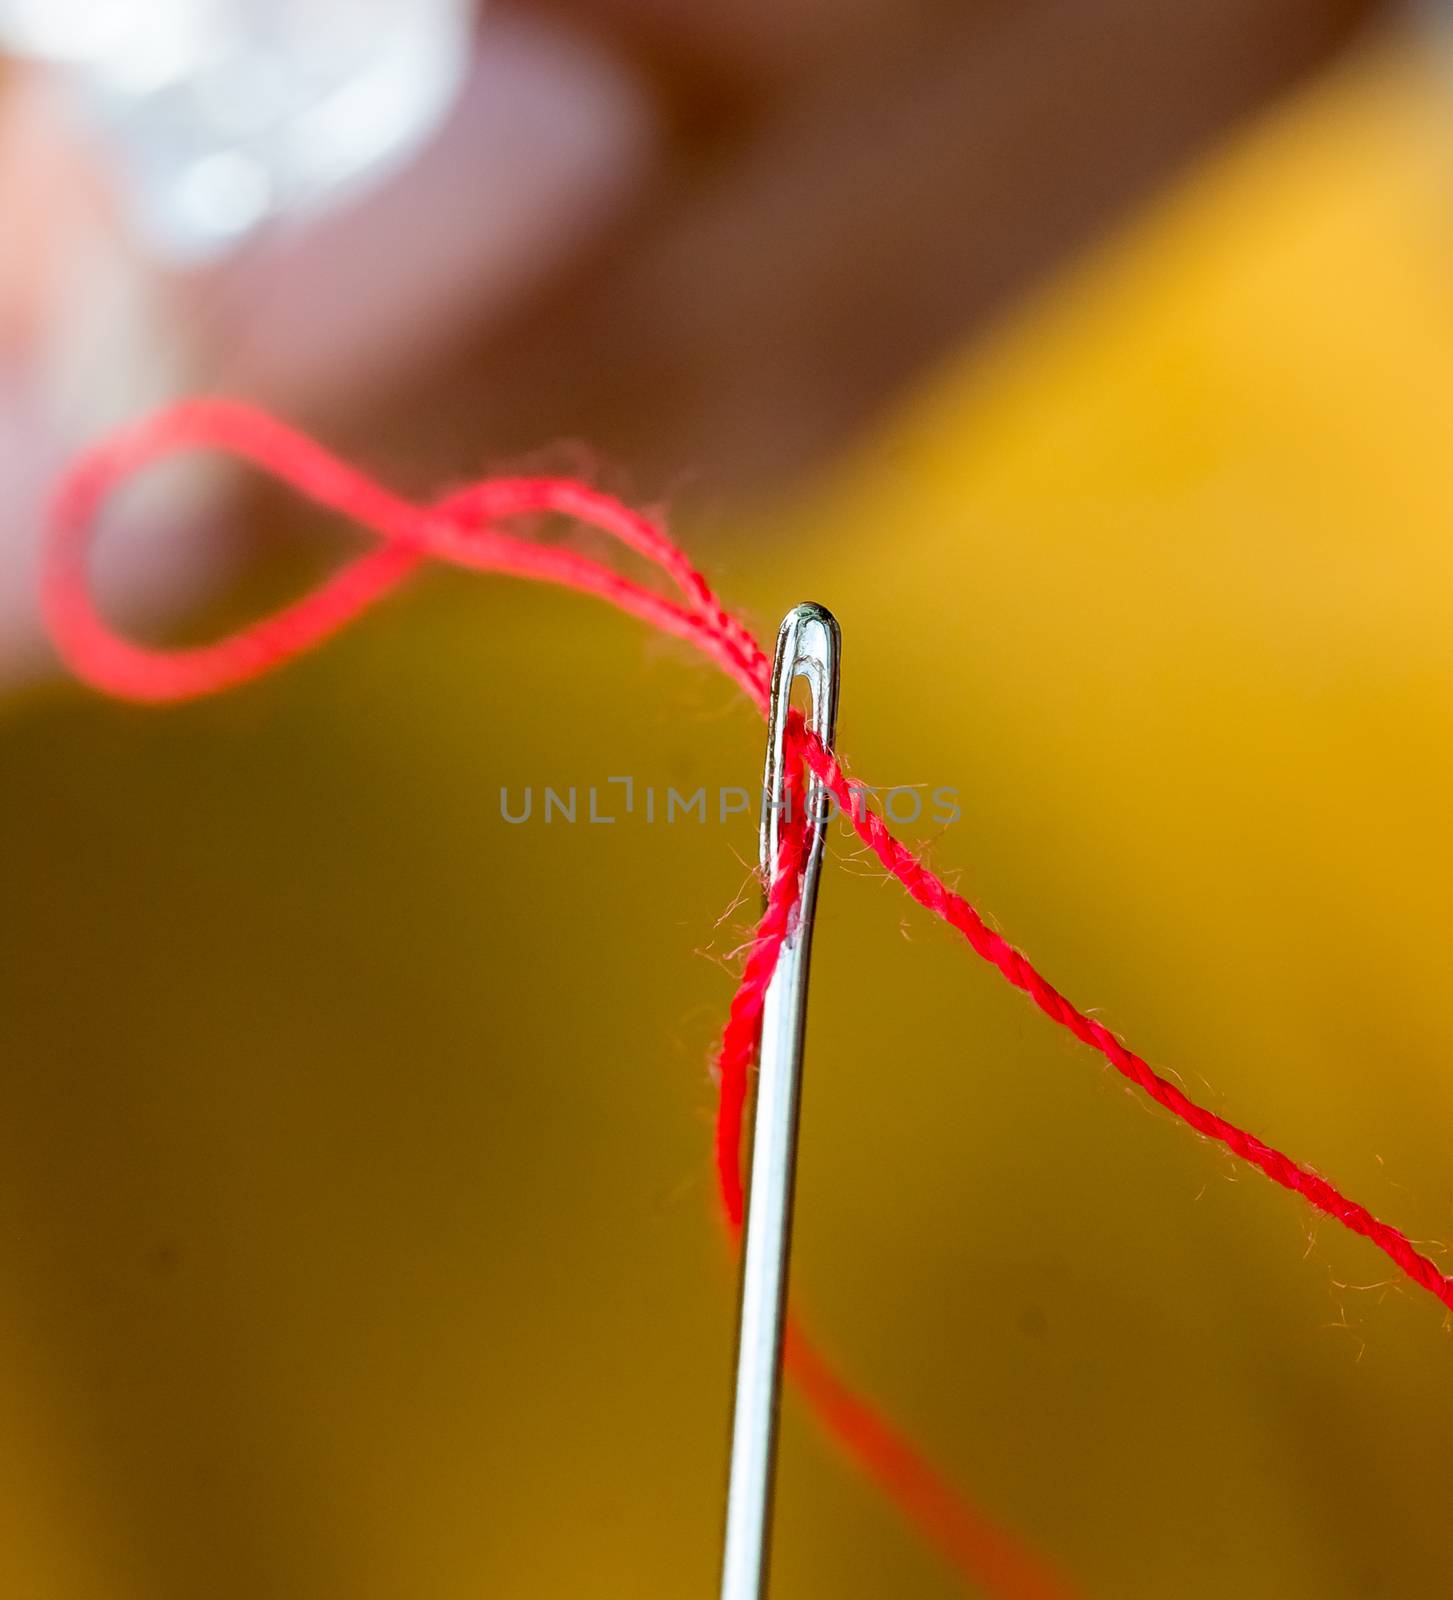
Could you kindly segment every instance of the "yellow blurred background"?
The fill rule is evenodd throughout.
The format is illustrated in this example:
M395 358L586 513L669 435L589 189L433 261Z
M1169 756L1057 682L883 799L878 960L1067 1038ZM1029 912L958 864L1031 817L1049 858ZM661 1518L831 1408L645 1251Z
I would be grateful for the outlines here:
M712 1214L709 1058L754 903L751 824L505 824L500 786L752 784L762 729L709 668L576 597L435 573L316 658L222 701L162 712L112 706L58 684L13 695L0 714L0 834L6 839L0 977L0 1590L41 1600L452 1600L469 1596L659 1597L713 1592L724 1475L735 1278ZM831 605L845 629L841 749L870 782L958 786L962 820L907 833L1045 973L1201 1100L1299 1157L1419 1240L1453 1239L1453 1022L1444 909L1453 880L1453 522L1448 355L1453 348L1453 121L1444 60L1410 31L1374 41L1225 139L1167 191L1056 272L970 348L951 350L846 451L785 486L675 515L672 527L764 637L800 598ZM823 888L813 985L794 1283L824 1343L988 1509L1062 1564L1089 1596L1347 1600L1443 1593L1453 1412L1446 1317L1372 1251L1152 1110L909 903L844 837ZM949 1596L956 1585L787 1403L774 1594ZM384 440L370 458L420 495L436 487Z

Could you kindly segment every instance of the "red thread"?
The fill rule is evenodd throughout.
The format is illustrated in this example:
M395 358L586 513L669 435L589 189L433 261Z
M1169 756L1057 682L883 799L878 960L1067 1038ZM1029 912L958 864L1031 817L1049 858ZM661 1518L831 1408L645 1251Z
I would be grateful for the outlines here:
M332 457L307 438L251 408L215 399L183 403L105 441L77 460L58 490L48 533L42 583L45 614L61 654L79 676L113 695L152 703L194 698L248 681L319 643L400 585L425 558L542 581L592 594L692 645L731 677L763 713L768 704L769 662L749 631L727 612L684 554L652 521L587 486L555 478L482 481L427 508L413 506ZM381 547L351 561L311 593L218 643L191 649L156 650L125 640L107 626L92 603L84 565L96 515L109 492L141 468L176 451L204 446L233 452L377 534ZM1384 1252L1412 1281L1453 1310L1453 1283L1399 1231L1348 1198L1315 1172L1195 1102L1056 990L963 899L927 868L852 791L837 755L803 732L802 754L883 865L919 903L945 921L1051 1018L1091 1047L1156 1102ZM1065 1593L1041 1573L1022 1581L1014 1562L986 1558L981 1524L892 1430L847 1392L795 1330L788 1365L824 1424L967 1575L1023 1600ZM797 847L785 839L764 912L731 1009L719 1057L722 1085L715 1147L723 1204L734 1230L741 1220L740 1126L762 1002L797 890ZM500 521L545 512L568 515L601 529L662 570L680 597L660 593L566 549L544 547L500 531Z
M680 550L648 519L585 485L562 479L496 479L472 486L427 509L413 506L332 457L303 435L251 408L217 399L181 403L115 435L77 460L60 485L52 510L42 577L42 602L52 637L76 675L114 696L152 704L202 697L250 681L325 640L401 584L427 556L480 570L551 582L597 596L666 633L688 640L738 683L760 711L767 706L769 663L744 626L727 616ZM136 645L110 630L95 610L83 568L95 517L107 496L129 477L166 456L193 448L219 448L246 459L323 507L340 513L380 536L381 548L354 559L303 598L211 645L163 651ZM671 600L567 549L549 548L498 532L495 521L545 512L560 513L597 527L653 562L675 581L686 604Z
M766 907L756 930L728 1015L717 1059L719 1090L715 1140L719 1191L729 1227L735 1235L745 1219L740 1147L742 1123L750 1071L756 1056L761 1016L767 990L798 899L806 831L800 774L803 751L800 717L789 723L786 768L790 780L775 868L768 885Z
M1018 1600L1074 1600L1074 1592L1060 1575L971 1507L900 1432L842 1382L792 1317L788 1324L784 1367L828 1435L857 1463L950 1565L989 1593Z
M1190 1099L1176 1084L1159 1075L1108 1028L1084 1014L1050 984L1019 951L986 924L970 903L948 887L891 834L879 816L863 807L852 810L853 793L840 762L832 752L809 738L805 757L822 782L831 789L859 835L915 900L956 929L980 957L994 965L1012 985L1024 991L1047 1016L1103 1055L1109 1064L1158 1103L1204 1136L1218 1142L1282 1186L1302 1196L1309 1204L1375 1244L1415 1283L1453 1310L1453 1283L1396 1228L1381 1221L1311 1169Z
M694 645L732 677L763 714L768 706L770 663L744 626L728 615L682 553L648 519L582 485L562 480L495 480L473 486L424 511L394 496L273 418L233 402L205 400L181 404L116 435L75 462L56 494L47 539L41 594L48 624L62 655L77 675L109 694L153 704L205 696L256 678L326 639L402 583L426 557L560 584L592 594ZM86 559L96 516L108 495L130 476L169 454L200 446L226 449L375 532L385 541L379 550L354 559L310 594L213 645L171 651L139 646L113 633L96 611L87 582ZM1050 1569L976 1511L901 1434L835 1375L794 1318L789 1330L786 1367L825 1431L967 1580L1004 1600L1074 1600L1074 1592ZM721 1049L717 1160L722 1203L735 1241L741 1226L740 1130L763 999L797 897L804 832L802 822L785 828L767 903L731 1007ZM541 547L499 532L491 521L541 510L566 513L609 532L671 576L686 603L681 605L568 550ZM800 795L804 729L795 715L790 726L789 781Z

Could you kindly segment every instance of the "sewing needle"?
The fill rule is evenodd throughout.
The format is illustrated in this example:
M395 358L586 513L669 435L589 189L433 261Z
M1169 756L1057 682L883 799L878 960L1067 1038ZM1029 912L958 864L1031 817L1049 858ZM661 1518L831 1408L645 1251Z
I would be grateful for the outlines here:
M805 802L808 832L799 900L764 1000L745 1239L736 1386L721 1595L723 1600L762 1600L767 1576L810 946L830 800L816 776L810 776ZM806 677L812 698L805 725L827 745L834 739L840 672L840 629L829 611L811 603L789 611L779 630L773 669L760 839L760 865L770 883L787 802L786 731L795 679Z

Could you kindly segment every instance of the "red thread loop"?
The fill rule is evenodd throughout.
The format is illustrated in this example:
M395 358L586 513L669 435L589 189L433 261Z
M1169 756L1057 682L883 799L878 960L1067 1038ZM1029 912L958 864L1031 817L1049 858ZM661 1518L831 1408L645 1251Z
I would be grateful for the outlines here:
M415 507L326 453L310 439L251 407L222 400L188 401L118 433L76 462L58 490L52 509L42 579L42 600L50 631L67 664L85 680L114 696L156 704L212 694L255 678L318 645L379 601L430 557L473 569L550 582L596 596L668 634L687 640L729 675L765 713L771 664L743 626L727 617L699 573L656 525L611 497L568 479L491 479L451 495L430 508ZM381 547L346 564L312 592L219 642L189 649L156 650L118 636L96 613L84 569L98 512L109 495L132 476L167 456L200 447L226 450L280 479L311 500L352 520L381 538ZM683 599L674 601L568 549L546 547L500 532L500 522L546 511L569 516L613 536L673 580Z

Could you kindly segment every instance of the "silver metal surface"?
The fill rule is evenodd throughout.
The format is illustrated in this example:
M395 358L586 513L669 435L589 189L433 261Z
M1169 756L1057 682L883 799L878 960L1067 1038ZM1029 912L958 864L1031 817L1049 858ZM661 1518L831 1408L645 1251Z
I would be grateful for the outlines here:
M813 776L805 794L809 832L799 902L764 1001L745 1242L738 1360L721 1595L723 1600L760 1600L766 1587L791 1228L799 1101L810 949L829 798ZM771 881L786 804L785 739L793 685L798 676L808 679L812 698L805 722L827 744L834 739L839 685L840 633L836 620L823 607L803 603L788 613L779 632L773 671L760 849L762 869Z

